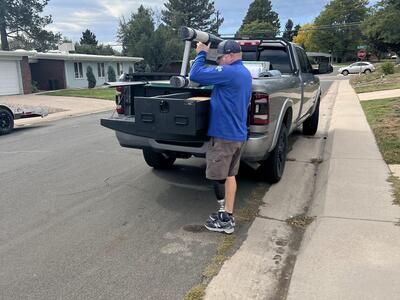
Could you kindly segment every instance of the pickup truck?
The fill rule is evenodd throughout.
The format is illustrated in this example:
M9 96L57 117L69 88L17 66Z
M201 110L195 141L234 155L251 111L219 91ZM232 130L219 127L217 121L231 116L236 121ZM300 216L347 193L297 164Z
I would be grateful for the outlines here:
M25 107L11 106L4 104L0 104L0 135L3 135L11 133L14 127L14 120L17 119L24 118L39 117L37 116L43 117L48 115L48 111L44 108L34 107L28 107L30 108Z
M252 95L248 116L248 139L242 152L242 161L254 169L258 169L266 180L272 183L278 182L283 175L288 147L288 135L301 125L304 135L315 135L318 126L321 91L319 79L316 75L322 72L312 68L305 51L299 46L278 37L277 39L245 39L237 40L241 45L244 63L253 72ZM205 157L208 141L207 132L209 99L212 87L208 86L198 86L185 76L186 70L182 65L181 80L177 80L177 76L169 81L133 82L128 80L112 83L116 88L116 110L112 116L101 120L101 125L114 130L121 146L143 150L144 159L148 165L154 168L170 168L177 158ZM196 41L207 42L206 33L187 28L198 34L183 38L187 46ZM268 69L254 74L254 64L268 65ZM188 59L188 51L185 51L183 65ZM212 64L212 50L208 58Z

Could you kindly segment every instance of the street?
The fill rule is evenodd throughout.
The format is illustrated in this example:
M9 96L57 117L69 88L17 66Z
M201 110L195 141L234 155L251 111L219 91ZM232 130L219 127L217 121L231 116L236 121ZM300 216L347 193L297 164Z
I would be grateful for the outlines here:
M182 299L188 290L201 281L202 273L211 260L223 235L206 232L201 226L210 212L215 209L216 203L212 189L204 177L205 161L200 159L179 160L171 171L154 171L145 164L141 151L121 148L116 140L113 132L100 126L99 119L107 113L74 118L25 128L19 128L11 135L0 137L0 158L2 162L0 173L1 190L0 199L0 282L1 298L8 299L99 299ZM249 171L238 178L237 208L244 207L253 190L258 188L267 193L268 185L258 181ZM238 243L244 239L249 224L242 224L237 232ZM325 93L332 81L322 81L322 88Z

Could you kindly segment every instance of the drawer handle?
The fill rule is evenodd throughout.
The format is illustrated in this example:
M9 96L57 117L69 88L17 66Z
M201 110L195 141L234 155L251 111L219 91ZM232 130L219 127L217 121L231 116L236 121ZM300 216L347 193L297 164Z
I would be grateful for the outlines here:
M153 123L154 121L154 115L151 113L141 113L141 121L144 123Z
M189 124L189 120L188 117L184 116L175 116L175 124L181 126L187 126Z

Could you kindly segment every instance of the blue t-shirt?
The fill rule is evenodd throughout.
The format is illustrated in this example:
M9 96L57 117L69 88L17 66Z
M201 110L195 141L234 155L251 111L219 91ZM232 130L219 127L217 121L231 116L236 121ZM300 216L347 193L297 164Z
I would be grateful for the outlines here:
M195 59L190 72L190 80L198 83L202 85L214 85L211 96L211 102L210 119L208 133L209 136L233 141L245 141L247 138L247 121L248 107L251 96L252 86L252 76L240 59L229 65L224 65L213 67L206 67L205 62L207 53L202 50Z

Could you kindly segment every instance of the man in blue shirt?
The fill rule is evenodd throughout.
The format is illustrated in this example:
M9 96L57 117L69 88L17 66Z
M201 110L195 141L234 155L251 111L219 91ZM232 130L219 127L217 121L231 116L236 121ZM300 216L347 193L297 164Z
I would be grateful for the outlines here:
M190 80L203 85L213 85L210 107L210 118L208 132L210 140L206 156L207 166L206 177L213 181L214 189L219 205L218 212L210 215L205 225L208 230L233 234L235 224L233 212L235 197L237 187L235 178L239 169L241 149L247 138L247 116L252 87L252 77L247 68L243 65L240 45L234 40L226 40L219 44L217 50L217 67L206 67L205 62L210 47L199 42L196 49L197 54L190 72Z

